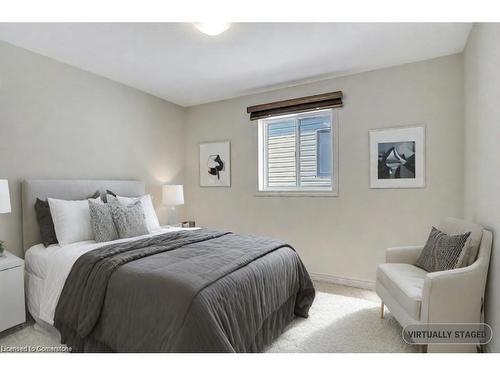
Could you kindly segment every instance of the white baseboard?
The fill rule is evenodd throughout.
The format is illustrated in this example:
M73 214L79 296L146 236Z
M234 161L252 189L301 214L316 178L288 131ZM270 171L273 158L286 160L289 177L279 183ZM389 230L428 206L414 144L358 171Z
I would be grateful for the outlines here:
M370 290L375 290L375 283L372 281L347 278L340 277L327 274L317 273L310 273L311 278L314 280L327 283L343 285L353 287Z

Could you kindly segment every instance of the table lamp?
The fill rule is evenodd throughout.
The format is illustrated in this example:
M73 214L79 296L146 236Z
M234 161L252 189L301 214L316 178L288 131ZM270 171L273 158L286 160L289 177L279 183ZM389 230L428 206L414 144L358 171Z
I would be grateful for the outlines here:
M171 211L169 217L168 223L171 225L177 224L177 218L176 205L184 205L184 200L183 185L163 185L162 198L163 204L171 207Z

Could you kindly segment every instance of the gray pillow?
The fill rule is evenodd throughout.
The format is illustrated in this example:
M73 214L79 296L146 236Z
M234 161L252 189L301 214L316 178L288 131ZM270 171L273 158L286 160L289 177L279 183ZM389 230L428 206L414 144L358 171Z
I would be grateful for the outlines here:
M114 223L111 209L111 205L107 204L97 203L89 200L89 205L91 226L94 234L95 242L103 242L112 241L118 239L118 233Z
M40 230L40 233L44 246L47 247L52 244L58 244L53 221L50 210L49 204L47 200L41 200L37 197L35 205L35 209Z
M119 204L118 197L117 199L116 195L106 194L105 197L105 202L108 203L114 203Z
M112 202L108 204L111 208L113 220L118 233L119 238L128 238L143 235L149 233L146 225L146 221L142 203L138 201L128 206L124 206L116 202Z
M112 200L108 200L109 198L107 197L112 197L116 198L116 194L113 192L107 189L105 194L104 195L103 201L106 203L112 202L110 201Z
M467 240L470 235L470 232L458 235L448 235L433 227L428 239L415 265L429 272L434 272L452 269L460 267L467 250L465 245Z

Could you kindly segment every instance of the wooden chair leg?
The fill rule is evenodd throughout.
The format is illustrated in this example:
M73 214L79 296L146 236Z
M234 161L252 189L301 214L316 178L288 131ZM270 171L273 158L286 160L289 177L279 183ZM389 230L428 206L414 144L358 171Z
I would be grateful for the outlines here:
M384 319L384 303L382 300L381 305L381 309L380 318L383 319Z

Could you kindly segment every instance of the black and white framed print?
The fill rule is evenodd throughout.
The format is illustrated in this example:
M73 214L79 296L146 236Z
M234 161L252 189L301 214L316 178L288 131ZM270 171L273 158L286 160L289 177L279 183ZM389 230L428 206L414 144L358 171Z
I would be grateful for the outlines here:
M200 143L199 158L200 186L203 187L229 187L231 183L230 170L230 141L223 141L219 142Z
M425 127L421 125L417 126L371 130L369 133L370 151L370 184L371 188L420 188L425 186Z

